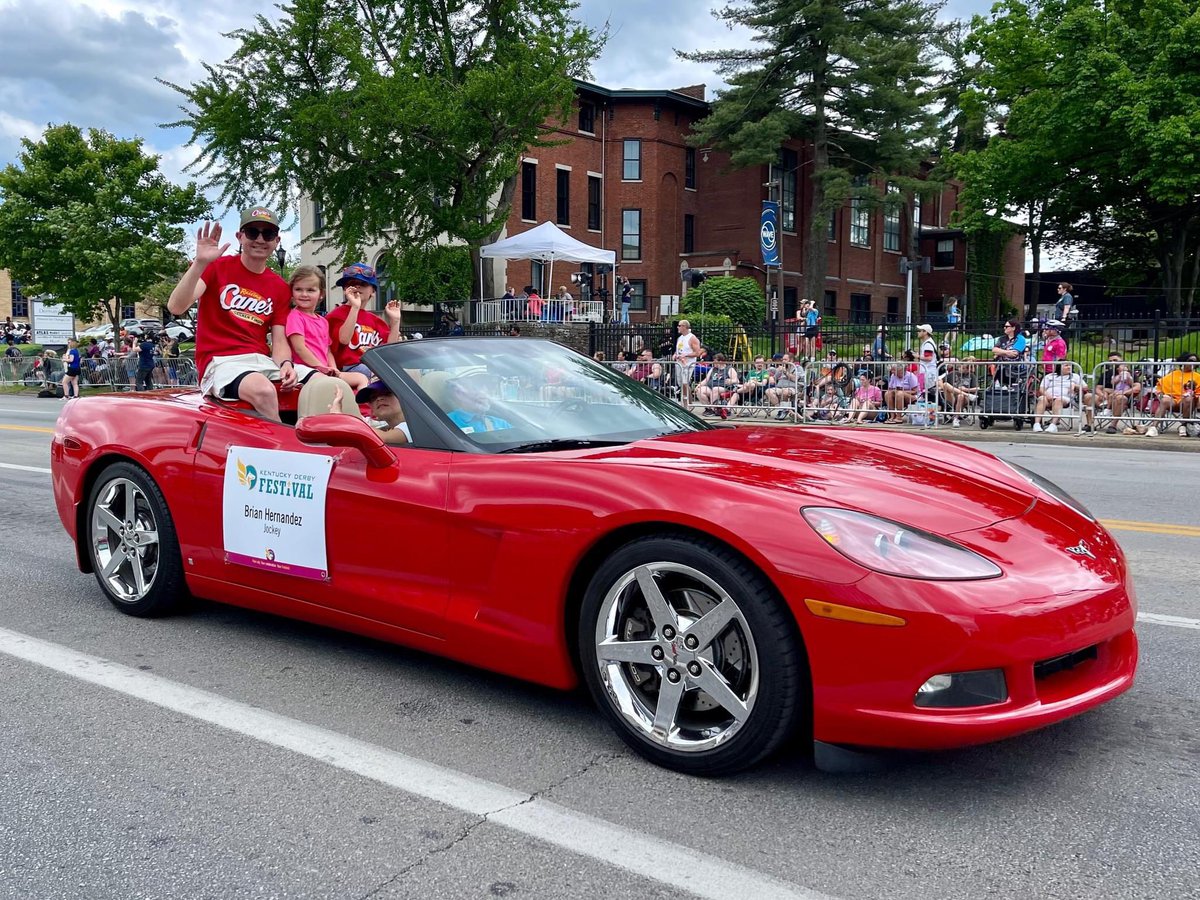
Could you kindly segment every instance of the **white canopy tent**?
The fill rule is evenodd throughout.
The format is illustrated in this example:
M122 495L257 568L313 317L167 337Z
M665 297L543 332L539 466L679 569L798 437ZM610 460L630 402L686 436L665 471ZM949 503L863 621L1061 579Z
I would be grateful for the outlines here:
M537 260L550 265L549 280L553 285L553 267L556 260L574 262L607 264L615 267L616 259L615 251L600 249L584 243L563 232L554 223L546 222L524 232L480 248L480 272L481 296L483 287L483 259L488 258Z

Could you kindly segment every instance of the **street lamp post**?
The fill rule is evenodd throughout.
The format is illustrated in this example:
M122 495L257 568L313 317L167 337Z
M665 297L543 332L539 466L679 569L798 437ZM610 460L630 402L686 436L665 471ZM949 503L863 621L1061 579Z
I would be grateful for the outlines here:
M279 267L280 275L283 276L286 259L286 252L282 246L278 246L275 252L275 256Z

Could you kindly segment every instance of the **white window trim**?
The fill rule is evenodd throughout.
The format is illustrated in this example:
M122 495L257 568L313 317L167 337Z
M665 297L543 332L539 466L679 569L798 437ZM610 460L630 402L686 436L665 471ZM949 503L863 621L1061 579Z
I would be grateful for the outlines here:
M561 164L555 164L556 171L557 170L573 171L572 166Z

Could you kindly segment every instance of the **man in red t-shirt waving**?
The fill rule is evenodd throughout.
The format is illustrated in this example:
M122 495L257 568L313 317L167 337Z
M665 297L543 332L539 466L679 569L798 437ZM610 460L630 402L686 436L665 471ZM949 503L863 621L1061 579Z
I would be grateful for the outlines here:
M222 230L219 223L206 223L197 233L196 258L173 291L166 306L173 315L181 315L198 301L195 357L202 393L249 402L262 416L280 422L278 398L273 381L279 381L285 390L294 388L312 370L294 365L285 329L290 302L290 285L266 266L279 243L279 223L273 211L261 206L242 211L238 237L240 252L235 256L223 256L230 243L220 243ZM267 336L272 340L268 354Z

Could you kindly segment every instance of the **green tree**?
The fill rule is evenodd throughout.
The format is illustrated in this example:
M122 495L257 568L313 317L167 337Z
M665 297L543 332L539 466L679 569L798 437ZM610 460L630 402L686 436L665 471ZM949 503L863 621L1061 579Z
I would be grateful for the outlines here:
M63 307L85 322L99 318L102 313L116 328L122 305L142 300L153 285L178 273L184 232L180 225L209 213L210 205L191 182L183 188L172 184L158 171L158 157L144 153L141 139L121 140L102 130L89 130L86 135L76 125L50 126L38 141L24 139L17 162L0 170L0 267L8 268L29 294L52 293Z
M717 277L707 279L698 287L688 290L681 300L681 307L685 315L727 316L731 322L747 327L757 327L765 320L766 302L762 287L753 278L737 277Z
M919 178L921 161L933 150L937 132L935 63L944 31L935 20L940 4L921 0L735 0L713 14L728 25L745 27L754 34L754 47L682 54L686 59L715 63L730 86L718 95L710 115L697 125L696 143L728 150L734 167L776 163L785 140L801 137L809 141L812 188L804 253L805 293L811 297L823 297L828 260L826 233L830 212L852 195L869 202L883 202L879 187L862 176L887 177L906 196L928 186Z
M514 196L520 155L530 146L546 146L546 119L566 116L574 94L573 76L585 76L603 38L572 18L576 3L555 0L297 0L281 6L278 22L259 15L254 28L233 32L240 46L224 64L206 66L207 78L189 88L174 86L187 100L182 121L202 149L196 166L227 203L240 206L259 197L283 206L299 192L321 205L326 223L316 237L353 259L366 246L379 243L392 250L426 245L444 235L476 246L498 237Z
M394 288L397 296L419 303L463 304L470 296L472 285L472 262L469 250L463 246L434 245L408 247L400 254L395 264L387 266L387 279Z
M1002 214L1031 213L1032 241L1043 237L1057 246L1082 246L1100 261L1130 271L1139 256L1146 269L1157 269L1168 304L1173 313L1191 310L1200 270L1200 70L1195 62L1200 41L1200 9L1186 0L1094 4L1089 0L1005 1L986 19L975 19L971 39L981 59L978 88L993 106L998 128L985 149L966 154L957 163L967 185L967 199L974 209Z

